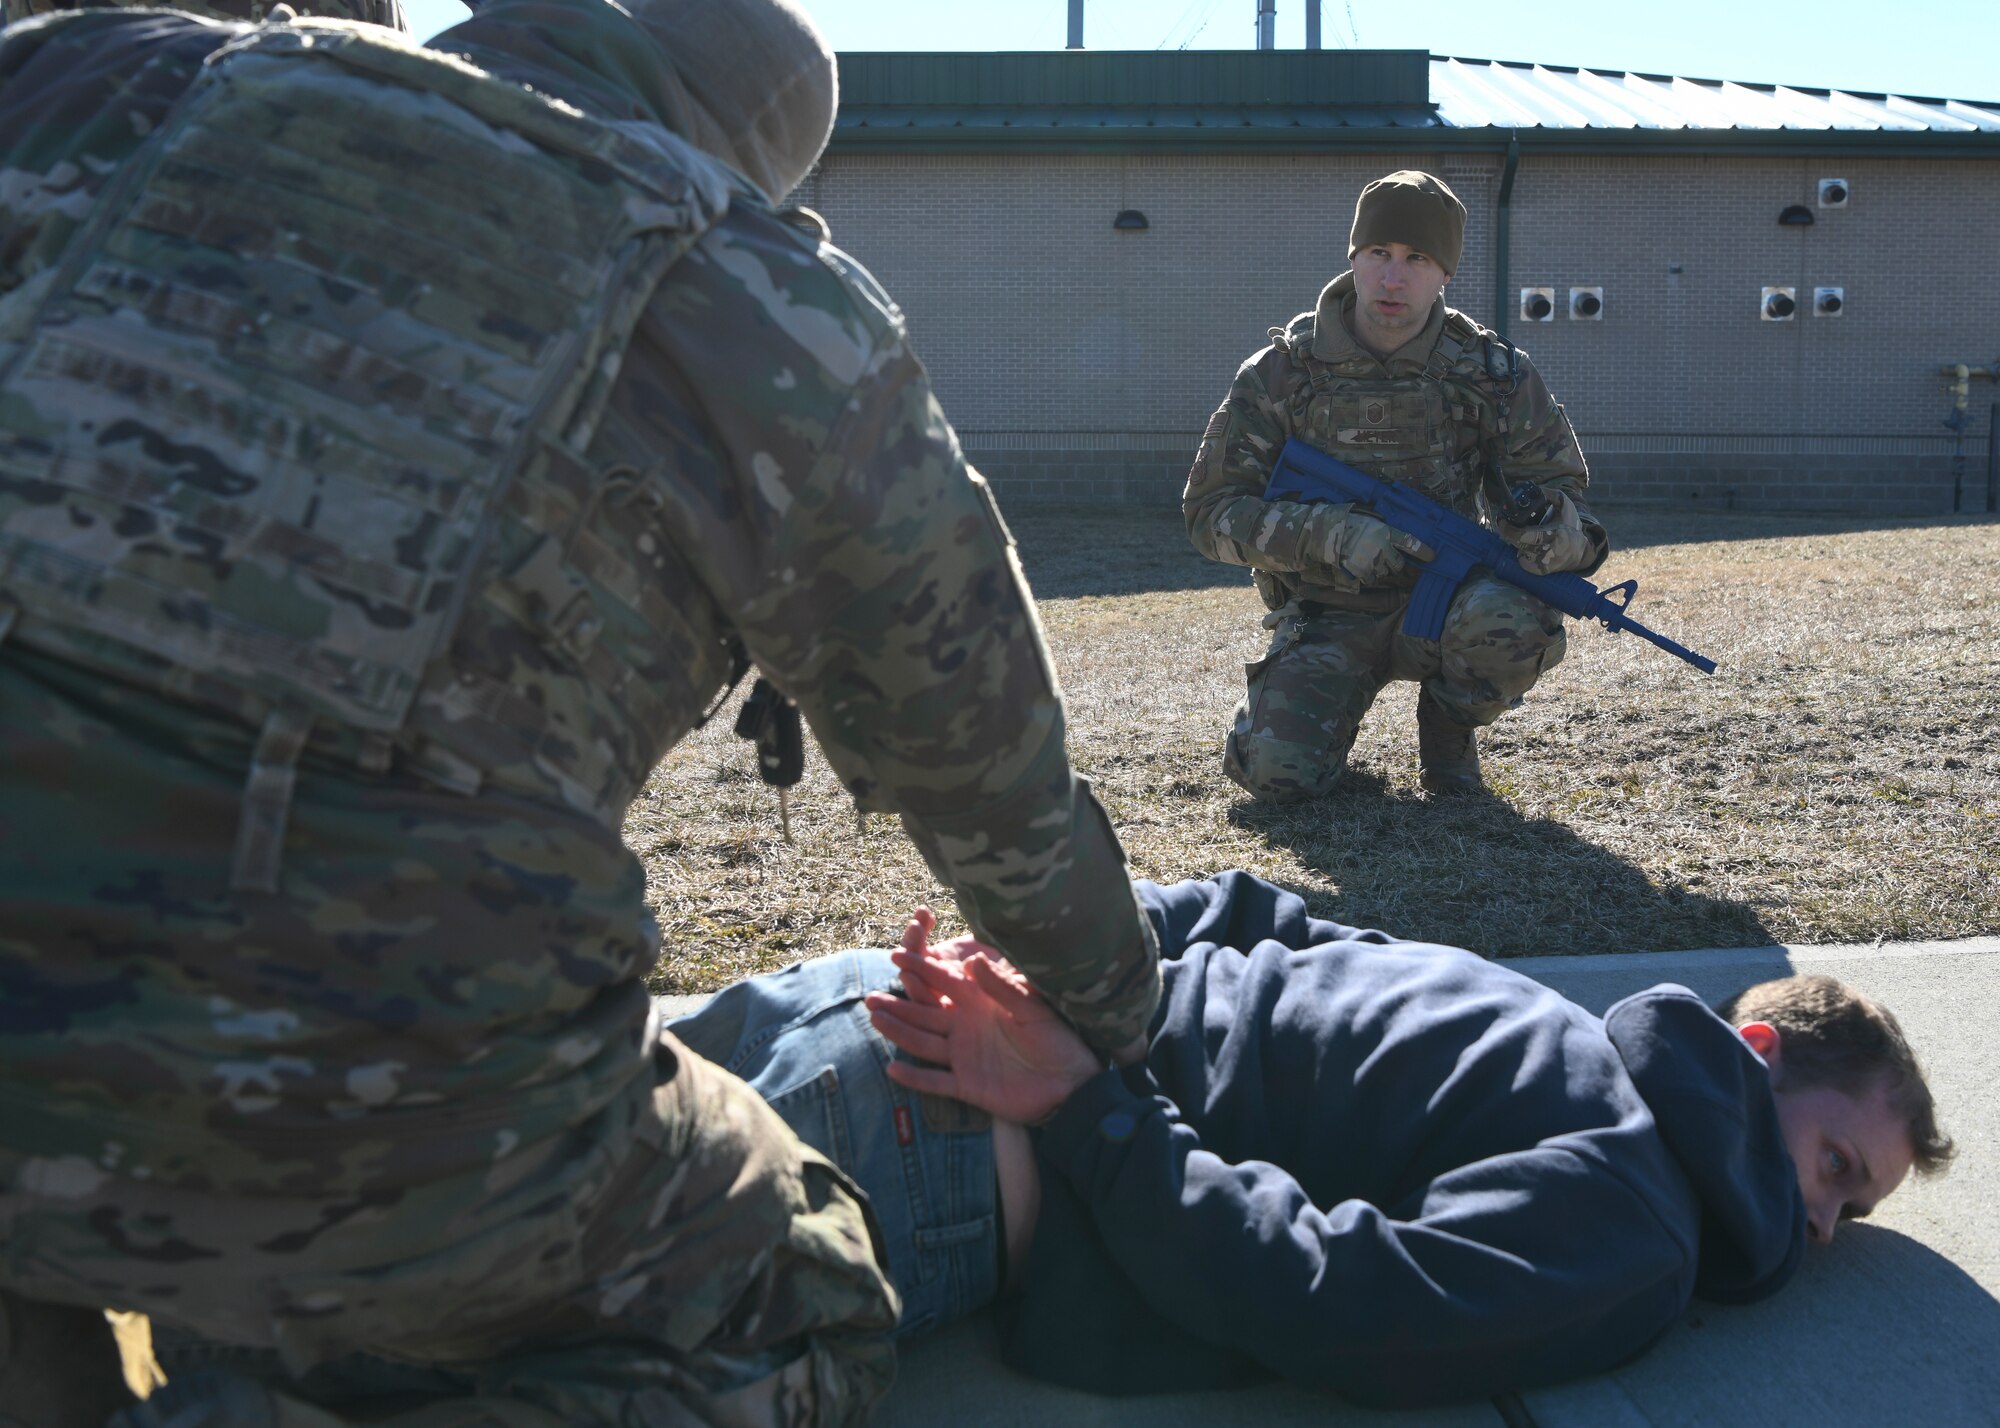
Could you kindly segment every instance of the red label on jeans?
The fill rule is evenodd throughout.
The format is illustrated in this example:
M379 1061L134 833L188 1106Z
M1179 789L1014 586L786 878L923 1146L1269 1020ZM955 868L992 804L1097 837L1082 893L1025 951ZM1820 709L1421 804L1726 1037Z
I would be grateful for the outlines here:
M907 1105L897 1104L893 1112L897 1139L899 1146L906 1147L914 1142L914 1125L910 1109Z

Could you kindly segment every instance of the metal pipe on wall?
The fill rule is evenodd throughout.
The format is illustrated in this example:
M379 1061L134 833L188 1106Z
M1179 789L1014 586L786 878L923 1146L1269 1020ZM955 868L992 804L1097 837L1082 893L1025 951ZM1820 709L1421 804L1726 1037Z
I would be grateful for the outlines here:
M1068 28L1067 49L1084 49L1083 31L1084 13L1084 0L1068 0Z
M1493 317L1493 330L1503 338L1507 337L1513 305L1508 294L1511 235L1511 197L1519 160L1518 132L1510 131L1497 206L1495 244L1495 293Z
M1305 0L1306 30L1305 49L1315 51L1322 49L1321 28L1321 10L1322 0Z
M1961 363L1941 366L1940 373L1950 379L1944 388L1953 397L1953 407L1943 423L1953 434L1952 474L1953 478L1952 509L1955 514L1963 509L1964 433L1969 423L1968 407L1971 381L1984 379L2000 382L2000 359L1996 359L1990 368ZM1986 507L1989 512L2000 510L2000 463L1996 463L1996 447L2000 447L2000 403L1991 407L1987 441L1987 494Z
M1258 0L1256 24L1257 41L1256 48L1260 50L1271 50L1275 48L1275 0Z
M1988 513L2000 513L2000 401L1990 406L1987 442L1987 493L1986 508Z

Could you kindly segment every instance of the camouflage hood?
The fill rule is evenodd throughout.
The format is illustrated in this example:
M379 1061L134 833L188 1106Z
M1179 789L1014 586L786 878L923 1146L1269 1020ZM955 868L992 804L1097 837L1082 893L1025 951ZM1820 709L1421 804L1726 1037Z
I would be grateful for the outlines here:
M86 8L170 8L213 20L263 22L279 9L280 0L173 0L171 6L147 0L0 0L0 21L9 24L30 16ZM296 15L362 21L405 32L408 28L400 0L289 0L289 8Z
M838 86L832 53L808 17L788 0L629 0L628 6L599 0L477 0L474 17L430 39L428 47L462 55L490 73L529 85L614 120L655 121L734 168L776 204L800 181L819 157L831 128Z
M1311 355L1322 362L1335 363L1364 352L1352 334L1353 310L1356 299L1354 275L1351 270L1333 279L1321 293L1313 316ZM1422 368L1442 332L1447 312L1445 301L1439 297L1422 329L1407 343L1390 356L1389 360L1406 360Z
M837 102L837 75L833 53L812 20L791 0L629 0L630 13L659 44L668 61L661 92L667 111L660 117L681 136L736 167L776 203L793 189L817 161L830 133Z

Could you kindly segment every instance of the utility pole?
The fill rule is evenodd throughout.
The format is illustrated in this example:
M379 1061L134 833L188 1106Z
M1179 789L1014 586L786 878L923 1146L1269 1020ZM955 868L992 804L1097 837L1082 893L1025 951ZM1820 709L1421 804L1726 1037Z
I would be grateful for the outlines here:
M1275 48L1275 0L1258 0L1257 13L1257 50L1271 50Z
M1067 49L1078 50L1084 48L1083 32L1084 22L1084 0L1068 0L1068 30Z
M1321 25L1321 12L1322 0L1305 0L1306 34L1305 49L1318 51L1322 48Z

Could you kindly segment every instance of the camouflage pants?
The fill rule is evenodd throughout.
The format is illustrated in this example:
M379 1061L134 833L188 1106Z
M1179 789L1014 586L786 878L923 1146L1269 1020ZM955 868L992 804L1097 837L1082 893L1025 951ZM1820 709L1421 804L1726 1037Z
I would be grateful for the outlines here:
M1248 687L1225 744L1224 769L1230 778L1256 796L1280 801L1321 795L1331 789L1343 772L1362 719L1387 682L1416 681L1450 719L1466 726L1485 726L1519 703L1538 678L1562 659L1566 647L1561 614L1514 587L1488 577L1473 577L1457 591L1437 641L1415 639L1401 632L1405 606L1381 613L1285 605L1265 619L1274 636L1266 656L1246 667Z
M329 1428L362 1421L383 1428L824 1428L861 1424L892 1381L896 1301L876 1270L878 1252L850 1183L817 1154L798 1146L761 1101L742 1102L740 1082L661 1038L661 1078L624 1161L566 1194L512 1194L514 1213L474 1241L409 1260L344 1271L318 1267L271 1227L293 1207L249 1205L117 1182L50 1184L50 1166L0 1151L0 1241L9 1283L34 1300L143 1305L154 1317L169 1385L190 1371L213 1368L266 1383L283 1396L271 1428ZM700 1272L687 1259L732 1255L751 1238L763 1241L751 1288L726 1331L689 1344L683 1324L700 1322ZM293 1315L318 1309L326 1322L273 1348L226 1339L260 1309ZM347 1352L309 1367L298 1355L319 1331ZM107 1230L127 1224L164 1238L145 1245L107 1243ZM776 1204L742 1189L759 1181L796 1187ZM720 1159L741 1179L716 1180L703 1162ZM322 1221L356 1207L320 1206ZM792 1333L765 1335L764 1324L788 1326Z
M519 805L301 769L280 895L234 899L226 885L243 754L226 731L13 648L0 648L0 1163L0 1286L32 1302L144 1311L162 1328L231 1347L283 1379L287 1393L372 1422L477 1428L831 1425L860 1422L891 1380L896 1307L861 1193L737 1079L655 1032L643 978L650 956L639 878L618 872L629 855ZM410 1418L380 1418L382 1393L439 1401ZM278 1425L340 1422L305 1411ZM379 1360L404 1367L386 1384Z

